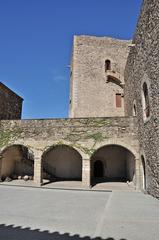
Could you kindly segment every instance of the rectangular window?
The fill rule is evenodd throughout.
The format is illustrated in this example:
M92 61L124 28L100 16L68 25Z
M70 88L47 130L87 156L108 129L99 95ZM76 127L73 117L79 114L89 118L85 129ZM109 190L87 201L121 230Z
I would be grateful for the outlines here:
M122 106L122 98L121 94L116 94L116 106L117 108L121 108Z

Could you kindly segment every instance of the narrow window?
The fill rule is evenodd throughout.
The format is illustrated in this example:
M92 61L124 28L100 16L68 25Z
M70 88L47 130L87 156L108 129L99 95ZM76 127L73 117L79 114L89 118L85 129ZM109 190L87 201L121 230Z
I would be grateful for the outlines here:
M110 60L106 60L105 63L105 72L109 70L111 70L111 61Z
M116 106L117 108L121 108L122 104L122 98L121 94L117 93L116 96Z
M149 101L148 88L146 83L144 81L143 88L143 108L144 118L148 118L150 115L150 108Z
M137 115L136 104L134 104L133 107L133 116L136 116Z
M142 164L142 168L143 182L143 190L147 189L146 188L146 171L145 160L142 154L141 158Z

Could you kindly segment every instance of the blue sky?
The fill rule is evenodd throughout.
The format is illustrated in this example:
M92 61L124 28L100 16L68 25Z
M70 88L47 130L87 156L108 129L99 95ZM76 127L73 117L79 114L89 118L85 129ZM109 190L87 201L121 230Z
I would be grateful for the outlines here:
M88 35L107 36L123 39L131 39L134 33L139 12L142 0L0 0L0 81L16 92L24 98L23 109L23 118L51 118L68 117L69 89L69 68L71 53L73 35L80 35L84 34Z

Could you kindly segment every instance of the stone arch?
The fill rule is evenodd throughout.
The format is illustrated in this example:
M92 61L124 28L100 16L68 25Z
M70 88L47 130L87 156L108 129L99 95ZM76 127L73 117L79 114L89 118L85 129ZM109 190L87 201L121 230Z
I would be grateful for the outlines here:
M47 149L42 155L42 163L43 179L49 180L49 181L70 180L76 180L81 181L82 179L82 157L80 153L74 148L71 146L63 144L57 144L59 145L54 145L48 148Z
M123 146L115 144L108 144L100 147L92 154L91 159L91 178L94 185L94 182L110 181L117 182L115 181L127 182L127 181L135 183L135 173L136 163L135 155L127 148ZM95 178L94 174L95 162L98 161L102 161L104 170L103 177L100 179Z
M139 159L140 157L139 153L139 149L138 145L135 145L135 142L133 145L128 143L128 141L124 141L118 138L110 138L103 140L102 143L98 143L97 142L95 151L98 151L96 150L105 146L112 145L116 145L120 147L122 147L126 149L132 153L134 155L135 159Z
M34 155L32 151L27 147L23 145L19 144L14 144L3 148L0 155L1 155L0 172L1 179L4 180L8 178L13 179L17 179L21 177L22 179L25 175L29 175L28 176L31 181L33 179L34 171Z
M44 154L45 153L51 149L57 146L64 145L62 146L67 146L74 149L75 150L81 155L82 159L86 159L87 158L87 154L83 151L81 146L77 144L71 144L73 143L65 140L61 140L63 141L56 141L52 143L54 144L45 147L43 148L41 156L41 158Z

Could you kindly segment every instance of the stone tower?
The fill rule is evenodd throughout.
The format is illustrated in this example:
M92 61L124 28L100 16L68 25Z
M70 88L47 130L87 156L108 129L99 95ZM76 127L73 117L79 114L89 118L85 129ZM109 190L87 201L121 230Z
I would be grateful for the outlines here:
M105 117L124 116L124 95L123 91L124 85L124 71L127 59L129 52L129 46L131 43L131 41L121 40L104 37L84 36L74 36L73 50L71 67L70 100L70 111L69 115L71 118L86 117Z

